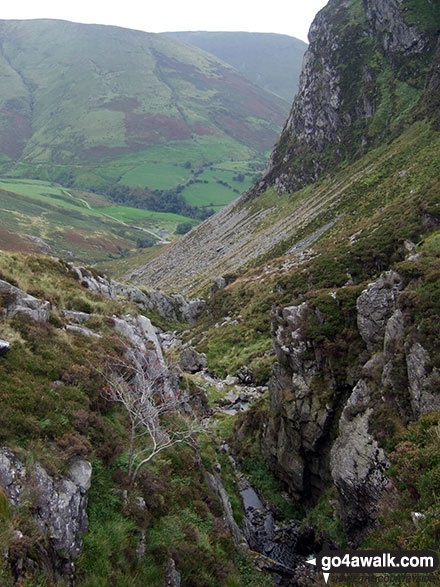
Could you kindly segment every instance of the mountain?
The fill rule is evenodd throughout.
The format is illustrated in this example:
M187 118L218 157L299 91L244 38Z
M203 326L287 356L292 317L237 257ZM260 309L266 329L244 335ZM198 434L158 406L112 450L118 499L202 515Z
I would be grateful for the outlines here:
M100 189L119 181L124 184L155 189L169 189L191 181L191 168L228 162L227 169L220 168L217 179L223 180L222 173L232 177L235 168L231 161L241 161L240 172L248 173L247 163L263 162L265 152L272 147L285 117L285 107L282 100L251 83L230 66L203 51L170 37L109 26L87 25L55 20L0 21L0 57L1 119L0 150L3 173L55 181L71 186Z
M170 32L166 34L198 47L214 55L232 66L248 79L254 83L284 99L288 110L297 91L302 61L307 45L303 41L287 35L268 33L228 32L189 31L187 32Z
M409 181L401 159L416 156L418 163L412 167L419 177L430 177L436 166L432 161L437 134L429 138L437 123L436 81L437 5L423 4L423 8L404 11L393 2L370 2L365 5L355 0L348 2L332 2L318 14L310 30L311 44L305 56L299 91L278 143L272 153L268 167L261 181L222 211L161 254L147 266L139 268L133 276L140 282L155 281L159 287L180 287L186 290L206 289L210 281L221 275L235 272L245 264L263 255L280 254L294 248L303 249L334 224L352 223L365 203L365 197L356 203L356 192L377 191L380 181L393 182L391 171L386 175L380 170L387 166L396 174L403 173L396 181L403 183ZM383 186L383 193L393 192L393 198L402 195L395 187ZM421 121L427 116L431 124L420 130ZM353 51L354 37L357 50Z

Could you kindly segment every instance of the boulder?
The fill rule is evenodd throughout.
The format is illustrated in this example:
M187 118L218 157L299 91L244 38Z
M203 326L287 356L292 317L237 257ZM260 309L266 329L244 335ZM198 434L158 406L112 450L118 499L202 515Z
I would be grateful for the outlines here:
M61 311L61 315L69 320L69 321L81 324L90 318L91 314L84 312L76 311L72 310L62 309Z
M17 314L21 314L26 315L36 321L46 321L49 319L50 311L50 303L47 301L39 299L12 285L5 281L0 280L0 294L3 294L3 305L7 316L11 317Z
M100 338L102 336L90 329L76 325L67 324L65 328L68 331L72 332L77 333L83 336L90 337Z
M202 370L206 367L207 363L206 355L198 352L192 347L188 347L182 351L180 357L179 364L183 371L186 371L191 373L195 373Z

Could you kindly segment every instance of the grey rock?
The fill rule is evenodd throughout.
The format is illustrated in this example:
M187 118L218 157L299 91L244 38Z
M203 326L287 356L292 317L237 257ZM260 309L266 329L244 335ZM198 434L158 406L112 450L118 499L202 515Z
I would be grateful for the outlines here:
M42 533L48 538L51 551L46 553L47 558L53 566L53 573L55 577L72 580L74 571L74 560L80 555L82 548L82 534L87 530L88 522L86 511L87 501L87 493L90 486L92 468L89 462L80 460L73 463L66 477L57 476L52 478L38 463L32 466L26 467L8 448L1 448L0 453L0 485L13 507L18 507L29 499L29 489L37 496L33 510L33 518Z
M316 490L327 480L328 470L325 465L326 455L319 447L326 437L333 413L332 406L327 404L326 396L322 397L313 390L313 382L318 373L324 372L324 365L321 357L315 353L313 346L306 336L304 326L310 310L306 302L300 305L281 308L275 312L272 322L272 334L278 362L273 365L273 374L269 382L270 412L271 416L266 430L264 452L269 465L289 487L289 491L296 497L311 497L311 492Z
M180 356L179 365L183 370L191 373L195 373L202 370L206 367L207 363L206 355L198 352L192 347L188 347L183 350Z
M235 385L239 383L239 381L238 377L233 377L235 376L228 375L225 379L224 381L225 385Z
M92 330L81 326L68 324L65 328L68 331L72 332L88 337L101 338L101 335L100 335Z
M211 285L210 290L210 297L214 297L213 296L216 292L225 288L227 284L226 278L222 277L217 277Z
M27 235L27 237L30 241L35 242L38 246L39 250L44 253L49 253L51 250L51 246L42 239L39 237L31 235Z
M11 299L10 303L6 305L6 315L11 317L17 314L27 315L34 320L39 321L46 321L49 319L50 311L50 303L47 301L39 299L12 285L5 281L0 280L0 293L5 292L9 295Z
M430 369L431 361L428 353L420 343L416 343L412 345L406 345L405 349L406 355L408 381L411 404L414 416L417 418L431 411L440 409L440 394L439 390L440 372L436 369Z
M79 283L88 290L93 293L99 294L111 299L115 299L117 298L113 282L106 279L100 276L96 276L89 270L84 267L80 267L71 265L71 271Z
M342 506L342 518L345 530L353 546L357 546L366 532L376 520L378 513L380 500L389 483L386 474L389 463L384 452L369 432L369 419L373 411L369 406L370 392L366 381L360 380L354 389L342 413L339 425L339 435L332 446L330 463L332 478L339 492Z
M166 587L181 587L181 575L176 569L175 563L174 559L170 558L167 563L166 572L165 583Z
M392 356L396 351L399 345L401 345L403 341L404 331L404 318L400 309L396 309L386 324L384 339L384 353L389 356Z
M168 320L188 322L190 325L194 325L204 310L206 305L205 300L197 298L190 300L186 299L183 295L179 294L168 295L158 290L152 290L144 291L133 285L126 285L113 280L108 280L103 277L93 275L93 273L84 267L77 267L71 264L71 269L78 282L92 292L100 294L111 299L124 298L137 304L140 309L156 311L160 316Z
M91 483L92 466L90 462L83 460L78 460L71 465L70 469L68 474L70 478L80 489L84 493L90 489Z
M1 339L0 340L0 356L3 356L7 354L10 349L10 344L8 341Z
M84 312L77 311L71 310L63 309L61 310L61 314L64 318L65 316L69 321L81 324L83 323L90 318L91 314Z
M223 509L224 517L229 528L236 546L247 546L247 542L239 527L235 521L229 497L222 483L221 477L217 471L213 473L205 472L206 481L210 489L218 498Z
M371 283L361 294L357 300L357 322L359 331L369 350L373 350L375 345L384 339L386 326L388 321L396 309L396 303L397 297L402 287L402 281L400 275L393 271L388 271L381 274L380 278L375 282Z
M154 349L161 363L164 363L162 349L155 330L150 320L144 316L140 315L133 316L129 315L125 315L121 318L113 317L115 329L119 331L122 335L128 339L131 343L139 352L144 353L150 348Z

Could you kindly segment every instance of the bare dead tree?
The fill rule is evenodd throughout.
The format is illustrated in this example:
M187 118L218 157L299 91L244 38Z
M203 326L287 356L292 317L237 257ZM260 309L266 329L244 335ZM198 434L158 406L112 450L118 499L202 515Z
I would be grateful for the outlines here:
M159 453L175 445L183 443L194 444L195 435L201 431L201 427L197 420L184 414L182 409L187 402L187 392L175 388L169 369L154 350L148 350L142 356L127 349L125 359L110 358L99 372L104 376L106 383L101 392L107 401L118 403L122 405L130 421L129 456L128 472L132 486L141 468L149 462Z

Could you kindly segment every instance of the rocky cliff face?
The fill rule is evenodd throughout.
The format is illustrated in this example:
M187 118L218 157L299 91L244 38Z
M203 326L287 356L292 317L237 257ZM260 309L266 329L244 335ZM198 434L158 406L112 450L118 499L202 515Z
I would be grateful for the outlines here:
M13 452L6 448L0 448L0 489L8 499L13 508L30 508L34 525L39 537L37 550L31 545L28 537L19 529L14 531L14 538L8 552L3 554L13 569L15 578L18 585L27 572L33 573L39 568L45 569L47 577L55 581L67 581L67 584L74 584L75 570L75 561L82 552L82 534L87 531L88 523L86 511L88 491L91 483L92 466L88 461L78 460L72 464L66 476L50 476L42 466L37 463L30 467L25 465ZM23 532L29 532L28 528L22 527Z
M332 0L316 17L310 29L310 46L305 56L298 93L278 144L272 154L268 170L257 191L273 186L278 193L292 192L305 184L317 180L323 173L342 161L354 159L382 140L384 135L389 133L395 117L401 114L402 105L407 108L414 104L424 83L424 66L428 54L432 56L437 36L423 31L405 19L404 3L400 0ZM403 105L402 92L406 94Z
M440 409L440 396L436 382L439 375L422 343L414 341L413 319L402 312L403 302L407 293L402 277L394 271L387 271L362 291L356 298L356 314L346 313L343 319L346 340L317 336L317 327L325 325L328 317L320 306L312 301L295 306L279 308L273 316L272 329L277 357L269 387L271 412L264 443L268 463L286 483L290 492L304 503L313 503L328 485L334 484L339 494L341 516L348 539L355 546L376 521L381 500L393 488L386 474L389 464L384 444L387 434L387 419L395 419L405 423L431 411ZM342 288L327 294L337 306L343 307L344 292Z

